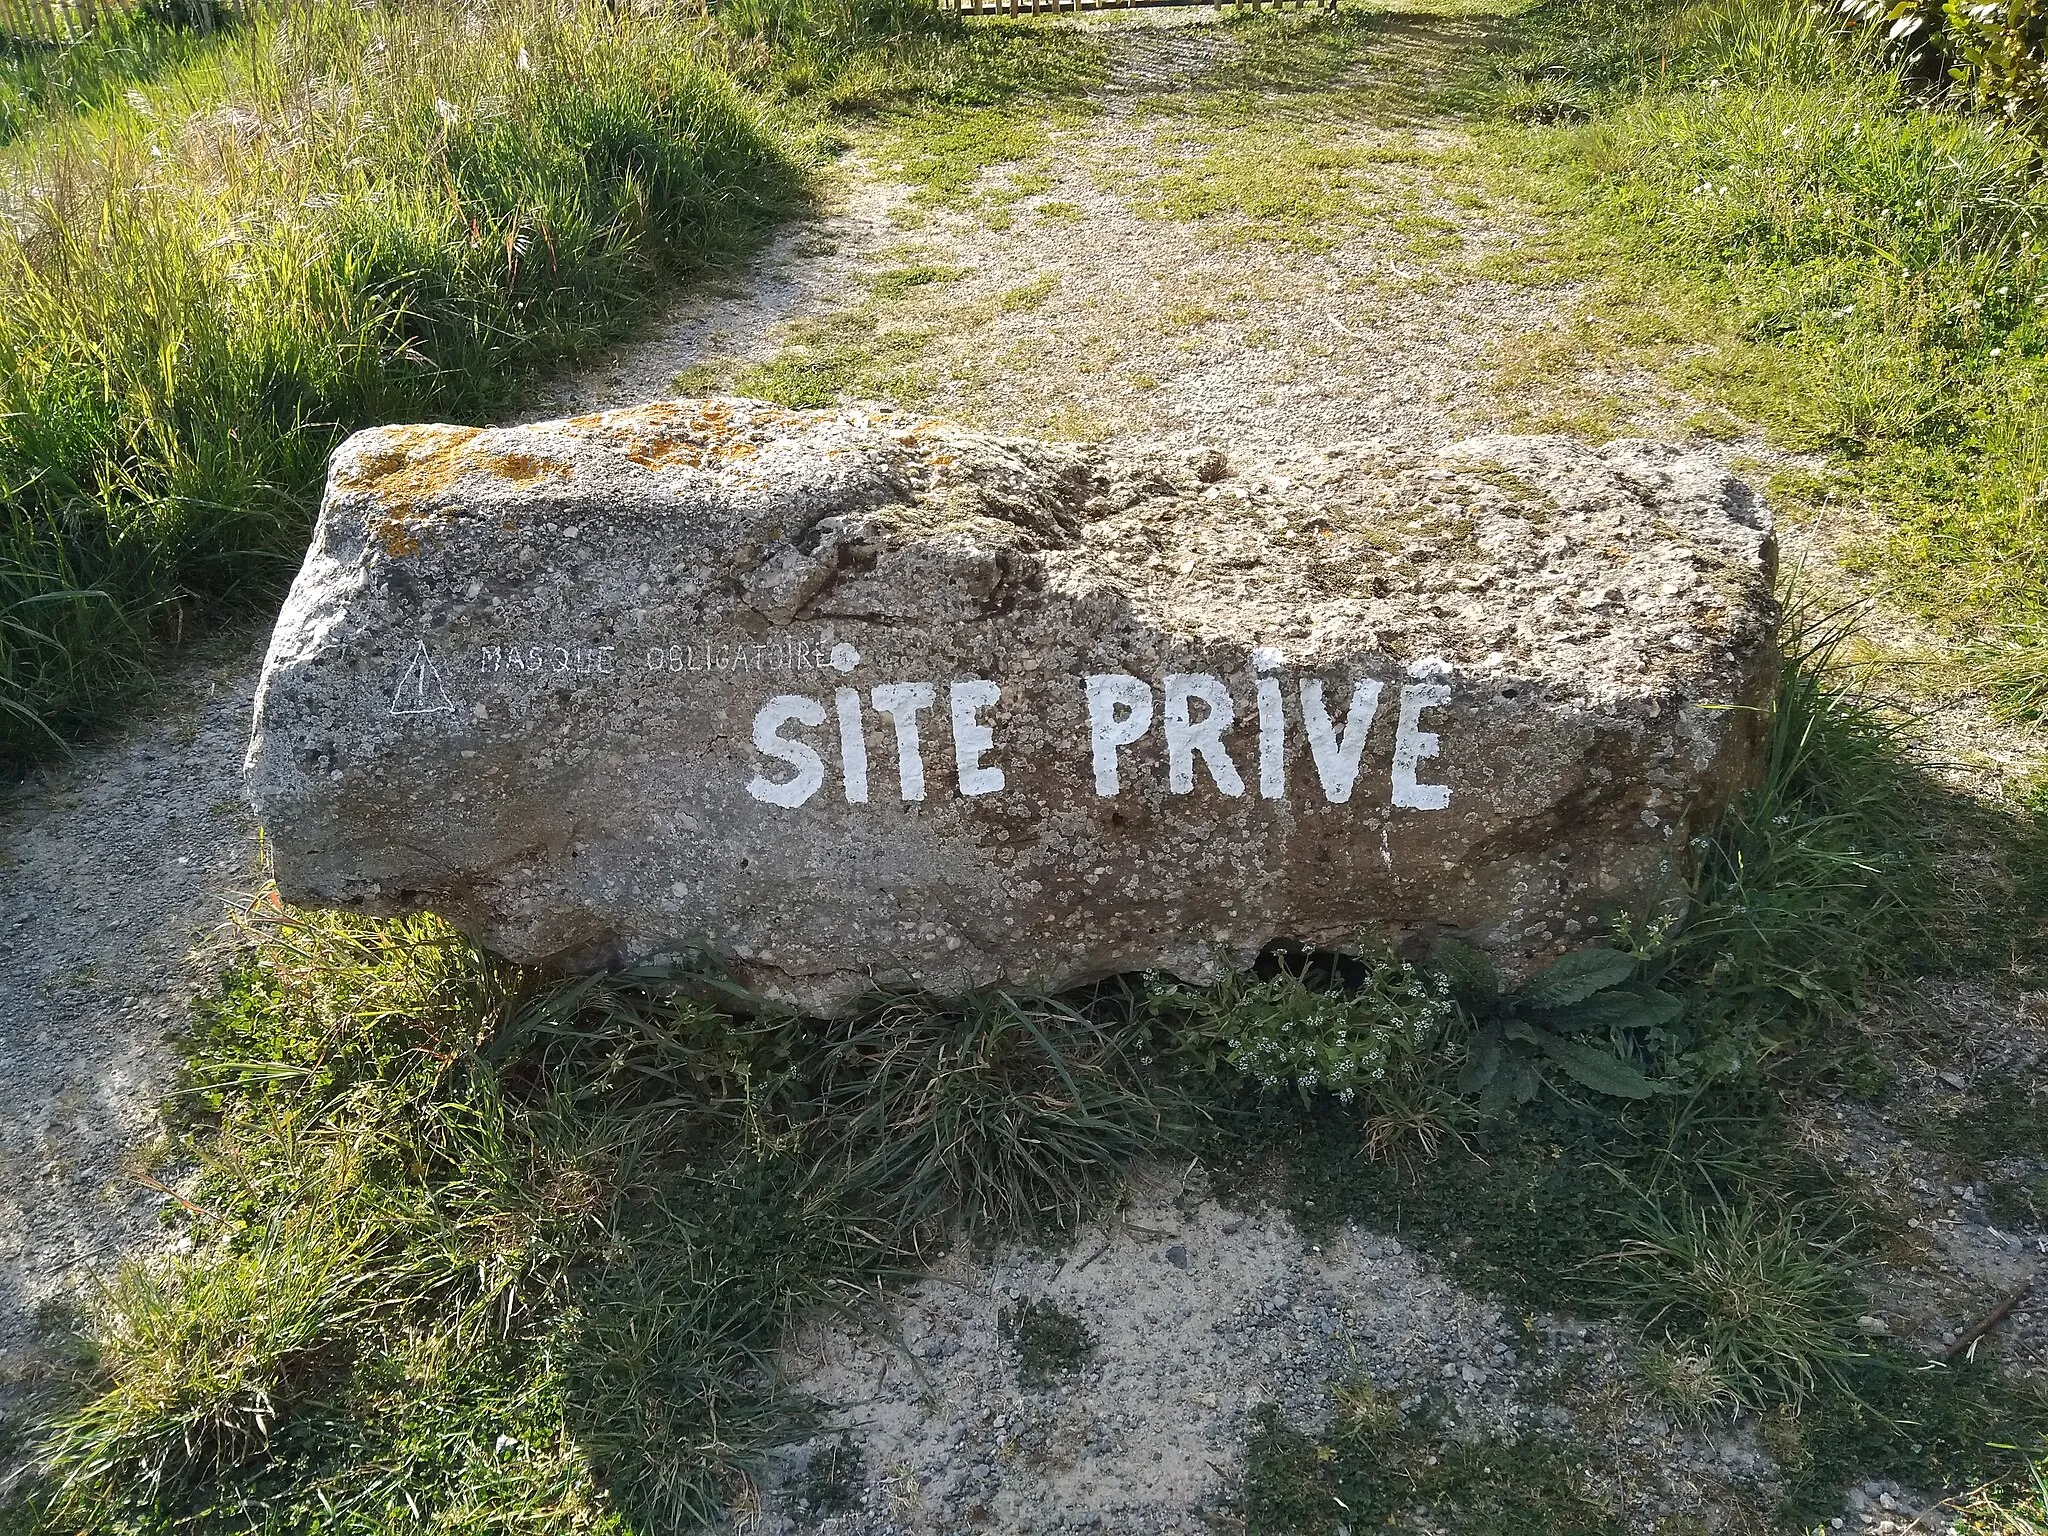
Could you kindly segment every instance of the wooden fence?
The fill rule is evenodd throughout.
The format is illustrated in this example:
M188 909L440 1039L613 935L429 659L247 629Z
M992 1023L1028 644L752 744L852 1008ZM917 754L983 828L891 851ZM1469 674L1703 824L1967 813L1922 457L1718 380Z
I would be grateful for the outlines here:
M140 0L0 0L0 43L9 40L60 44L82 38L103 20L135 9ZM190 10L187 23L203 31L210 23L214 8L206 4L194 4L179 11Z
M76 39L92 29L98 19L101 7L96 0L0 0L0 34L22 40L60 42Z

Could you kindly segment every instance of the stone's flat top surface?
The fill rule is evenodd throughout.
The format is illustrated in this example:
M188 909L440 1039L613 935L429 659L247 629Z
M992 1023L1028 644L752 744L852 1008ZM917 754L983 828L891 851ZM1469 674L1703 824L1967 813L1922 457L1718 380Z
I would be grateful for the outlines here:
M717 399L668 403L505 430L402 426L358 434L336 456L314 544L277 626L258 699L248 774L287 896L381 911L434 906L516 959L595 965L705 946L740 963L748 978L822 1008L869 984L1054 986L1159 964L1196 976L1272 943L1455 931L1486 945L1514 972L1590 933L1602 908L1658 906L1682 889L1685 841L1749 774L1774 675L1771 531L1748 489L1712 465L1656 443L1491 437L1430 454L1359 443L1284 463L1234 464L1219 448L1125 452L997 437L887 411L800 412Z
M1750 489L1710 462L1659 442L1620 439L1594 451L1564 438L1481 437L1430 455L1359 444L1323 450L1299 462L1234 466L1219 449L1103 462L1080 446L991 438L941 422L882 411L798 412L741 400L663 403L517 428L393 427L358 434L337 454L329 493L344 507L364 497L382 552L401 562L440 526L510 513L525 536L546 542L553 580L577 576L577 540L602 533L595 521L638 504L714 521L734 546L721 569L651 571L685 597L709 593L740 564L759 559L748 596L777 620L778 577L800 588L819 538L862 536L1044 554L1046 578L1077 591L1111 592L1166 632L1343 654L1366 648L1557 680L1592 693L1654 688L1708 671L1729 647L1753 646L1776 615L1755 579L1773 560L1769 519ZM973 588L916 595L931 619L981 609ZM851 580L840 596L804 592L811 612L861 618L863 594ZM423 601L465 602L467 593L420 593Z
M1496 437L1470 440L1435 456L1381 454L1366 445L1325 451L1299 464L1253 469L1192 494L1155 494L1088 524L1079 550L1051 561L1053 571L1118 591L1144 616L1172 630L1222 637L1251 633L1294 654L1349 652L1364 642L1396 657L1435 656L1464 666L1558 679L1591 693L1653 689L1711 672L1729 648L1753 646L1775 616L1756 591L1756 572L1769 565L1769 522L1748 489L1712 465L1656 443L1621 440L1593 453L1563 439Z

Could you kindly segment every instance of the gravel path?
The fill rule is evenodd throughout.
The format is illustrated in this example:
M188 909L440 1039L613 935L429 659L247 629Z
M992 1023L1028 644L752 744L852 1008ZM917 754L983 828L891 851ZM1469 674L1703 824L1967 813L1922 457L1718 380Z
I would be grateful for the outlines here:
M893 1301L889 1315L820 1325L792 1346L786 1360L795 1384L832 1408L823 1432L782 1460L766 1481L755 1526L764 1533L887 1536L977 1528L1017 1533L1207 1533L1230 1528L1246 1436L1262 1407L1319 1432L1331 1426L1333 1389L1368 1389L1381 1410L1425 1422L1441 1416L1458 1439L1570 1438L1589 1491L1623 1513L1629 1530L1656 1531L1672 1518L1763 1504L1775 1491L1773 1466L1748 1429L1689 1433L1651 1410L1616 1336L1566 1318L1513 1319L1499 1303L1464 1292L1400 1241L1348 1228L1311 1242L1273 1211L1234 1211L1163 1169L1138 1179L1129 1205L1058 1254L1015 1250L985 1261L960 1256ZM1053 1304L1092 1336L1086 1361L1038 1380L1025 1375L1000 1320L1023 1304ZM818 1459L834 1457L846 1433L862 1448L857 1510L820 1513Z
M929 204L889 178L891 144L875 139L839 170L822 217L785 235L741 291L681 307L653 336L564 381L522 418L633 404L676 387L720 386L764 359L856 359L854 387L982 428L1048 436L1227 443L1235 457L1287 454L1325 443L1366 439L1421 447L1515 425L1523 407L1493 393L1494 358L1556 325L1572 293L1488 275L1530 232L1519 211L1450 197L1436 182L1435 161L1459 156L1462 140L1448 129L1339 124L1308 139L1286 130L1273 143L1288 154L1309 143L1336 164L1329 247L1290 217L1246 217L1235 207L1238 131L1158 110L1143 96L1119 100L1082 125L1061 128L1031 161L991 168L965 207Z

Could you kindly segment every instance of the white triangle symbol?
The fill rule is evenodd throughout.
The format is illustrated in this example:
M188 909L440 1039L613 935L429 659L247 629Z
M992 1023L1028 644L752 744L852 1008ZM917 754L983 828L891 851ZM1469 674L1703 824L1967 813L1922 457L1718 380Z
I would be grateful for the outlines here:
M400 678L390 711L393 716L424 715L455 711L455 707L425 646L424 640L416 641L416 652Z

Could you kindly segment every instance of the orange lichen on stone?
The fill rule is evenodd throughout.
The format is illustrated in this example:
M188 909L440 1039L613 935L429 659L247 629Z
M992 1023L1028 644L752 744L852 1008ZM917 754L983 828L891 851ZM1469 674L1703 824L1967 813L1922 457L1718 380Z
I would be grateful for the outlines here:
M755 410L743 425L735 421L732 405L715 400L703 402L661 402L583 420L619 440L629 461L649 471L677 468L711 471L758 454L769 435L801 421L796 413L778 410Z
M408 425L382 429L378 448L336 465L335 488L347 491L373 491L385 495L392 494L391 479L407 480L424 473L430 473L452 453L476 437L480 429L437 425Z
M410 529L402 516L389 515L379 518L374 531L388 558L404 558L419 553L423 546Z
M449 495L462 480L471 476L485 476L520 487L546 480L567 481L575 471L571 462L525 452L498 452L479 439L486 437L480 429L444 426L401 426L384 430L378 448L337 465L336 489L374 494L379 501L378 514L371 531L391 559L417 555L422 546L418 533L438 502Z
M517 485L531 485L545 480L566 481L573 477L573 464L569 461L522 453L503 454L479 452L473 455L482 472Z

